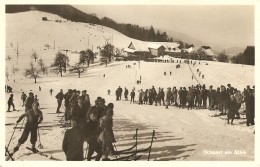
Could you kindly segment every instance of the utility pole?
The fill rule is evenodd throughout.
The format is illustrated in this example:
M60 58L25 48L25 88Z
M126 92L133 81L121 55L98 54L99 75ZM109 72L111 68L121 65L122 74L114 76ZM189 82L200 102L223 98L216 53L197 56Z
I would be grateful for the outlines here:
M55 39L54 41L54 51L55 49Z

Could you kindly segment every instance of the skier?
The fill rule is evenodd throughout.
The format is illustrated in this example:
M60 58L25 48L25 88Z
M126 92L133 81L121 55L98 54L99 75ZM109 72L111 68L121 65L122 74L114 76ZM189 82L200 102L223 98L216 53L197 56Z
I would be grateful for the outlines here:
M241 104L243 101L243 97L240 90L238 90L235 95L235 97L234 95L237 104L236 113L235 113L238 119L240 119L240 117L239 110L241 106Z
M21 137L18 141L18 143L16 147L14 147L13 152L14 153L19 150L19 148L27 139L29 135L29 133L31 133L31 137L30 141L32 145L32 150L35 154L37 151L36 147L35 149L35 144L37 140L37 133L38 125L42 122L43 118L42 112L38 109L39 105L39 103L38 102L34 102L32 105L32 109L30 109L25 113L19 117L19 118L16 123L18 124L25 116L27 121L28 122L26 122L23 133Z
M109 96L111 92L111 91L110 88L107 92Z
M119 100L121 100L121 96L122 96L123 89L119 86L118 91L119 89Z
M41 91L41 86L39 86L39 91Z
M171 70L170 72L170 76L172 74Z
M56 113L60 113L60 111L59 111L62 104L62 101L64 97L63 91L61 88L60 91L55 97L57 100L58 105L57 108Z
M72 128L67 130L65 133L62 145L62 149L64 152L66 156L66 160L69 161L83 161L83 151L84 137L85 137L83 132L82 134L82 129L79 127L78 122L79 122L78 117L72 117L71 122L71 124Z
M14 98L13 100L14 95L12 94L11 94L8 100L8 108L7 112L10 112L10 107L12 106L13 107L13 111L16 111L15 106L13 102L14 102Z
M23 91L21 96L22 104L22 108L24 106L26 98L27 98L27 96Z

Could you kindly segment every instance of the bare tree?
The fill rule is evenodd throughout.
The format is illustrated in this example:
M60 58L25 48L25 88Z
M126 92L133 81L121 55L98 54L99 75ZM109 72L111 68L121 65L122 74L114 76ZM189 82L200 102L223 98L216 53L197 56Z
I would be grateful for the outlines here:
M44 74L47 74L47 67L45 65L45 63L44 63L42 58L40 58L38 62L39 67L40 65L40 70L44 76Z
M39 75L39 70L35 68L33 63L31 61L30 66L30 68L29 69L25 69L25 74L23 74L27 77L32 78L35 80L35 84L37 82L37 78L41 77Z
M86 71L86 66L85 68L82 64L78 63L74 66L72 66L70 70L69 69L70 73L77 73L79 78L80 78L81 74L82 73Z
M53 71L57 73L61 73L60 74L62 78L62 73L63 71L66 72L66 68L69 64L68 65L69 60L68 56L67 56L64 54L60 52L59 51L56 55L54 62L52 65L52 67L54 67Z
M31 54L31 58L35 60L35 63L38 58L38 54L36 52L33 52L32 56Z

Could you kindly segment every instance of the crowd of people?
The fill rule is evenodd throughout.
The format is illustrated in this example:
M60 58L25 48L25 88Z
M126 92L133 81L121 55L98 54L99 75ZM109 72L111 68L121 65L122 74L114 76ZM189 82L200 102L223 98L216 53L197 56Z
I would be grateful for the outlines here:
M136 95L135 88L131 90L130 96L131 98L130 103L133 103L141 105L146 104L153 105L163 105L168 109L169 106L175 106L181 108L187 108L188 110L197 109L206 109L220 111L220 115L227 114L228 119L227 123L233 125L234 118L240 118L239 110L240 110L242 104L245 105L245 109L247 121L247 126L254 125L255 109L254 110L255 98L255 87L250 88L248 85L242 92L239 90L231 86L231 84L227 84L227 86L222 85L216 89L213 89L213 86L211 86L207 89L205 85L197 85L192 85L187 88L185 87L181 87L178 89L174 86L173 88L169 87L165 92L163 88L159 87L157 92L153 85L151 89L144 89L138 90L138 96L136 101L135 99ZM124 93L126 102L128 99L128 90L126 87Z

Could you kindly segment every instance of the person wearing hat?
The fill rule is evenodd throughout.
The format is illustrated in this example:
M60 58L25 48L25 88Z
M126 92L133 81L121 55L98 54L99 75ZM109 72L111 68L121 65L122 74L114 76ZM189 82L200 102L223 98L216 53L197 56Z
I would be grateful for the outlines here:
M72 128L67 130L64 135L63 141L62 144L62 149L64 152L66 156L66 160L69 161L83 161L83 149L84 139L85 135L82 132L82 130L79 125L79 117L72 117L71 122L71 124Z
M12 106L13 107L13 111L16 111L14 103L14 98L13 100L14 95L12 94L11 94L8 100L8 108L7 112L10 112L10 107Z
M21 137L20 138L16 147L14 147L13 152L14 152L18 151L20 146L25 143L29 135L29 133L31 134L30 137L31 135L30 141L32 145L32 150L33 152L37 152L37 150L35 147L35 146L37 139L37 133L38 125L42 122L43 118L42 111L39 110L39 104L38 102L34 102L32 105L32 108L28 110L23 114L22 114L16 122L17 124L26 117L27 119L25 120L27 120L25 124L24 130Z
M60 111L59 111L62 104L62 101L64 98L63 90L61 88L60 91L55 97L57 100L58 105L57 108L56 113L60 113Z
M32 109L32 105L34 102L34 94L31 92L29 92L29 95L25 101L25 106L24 104L25 108L25 112L28 110Z

